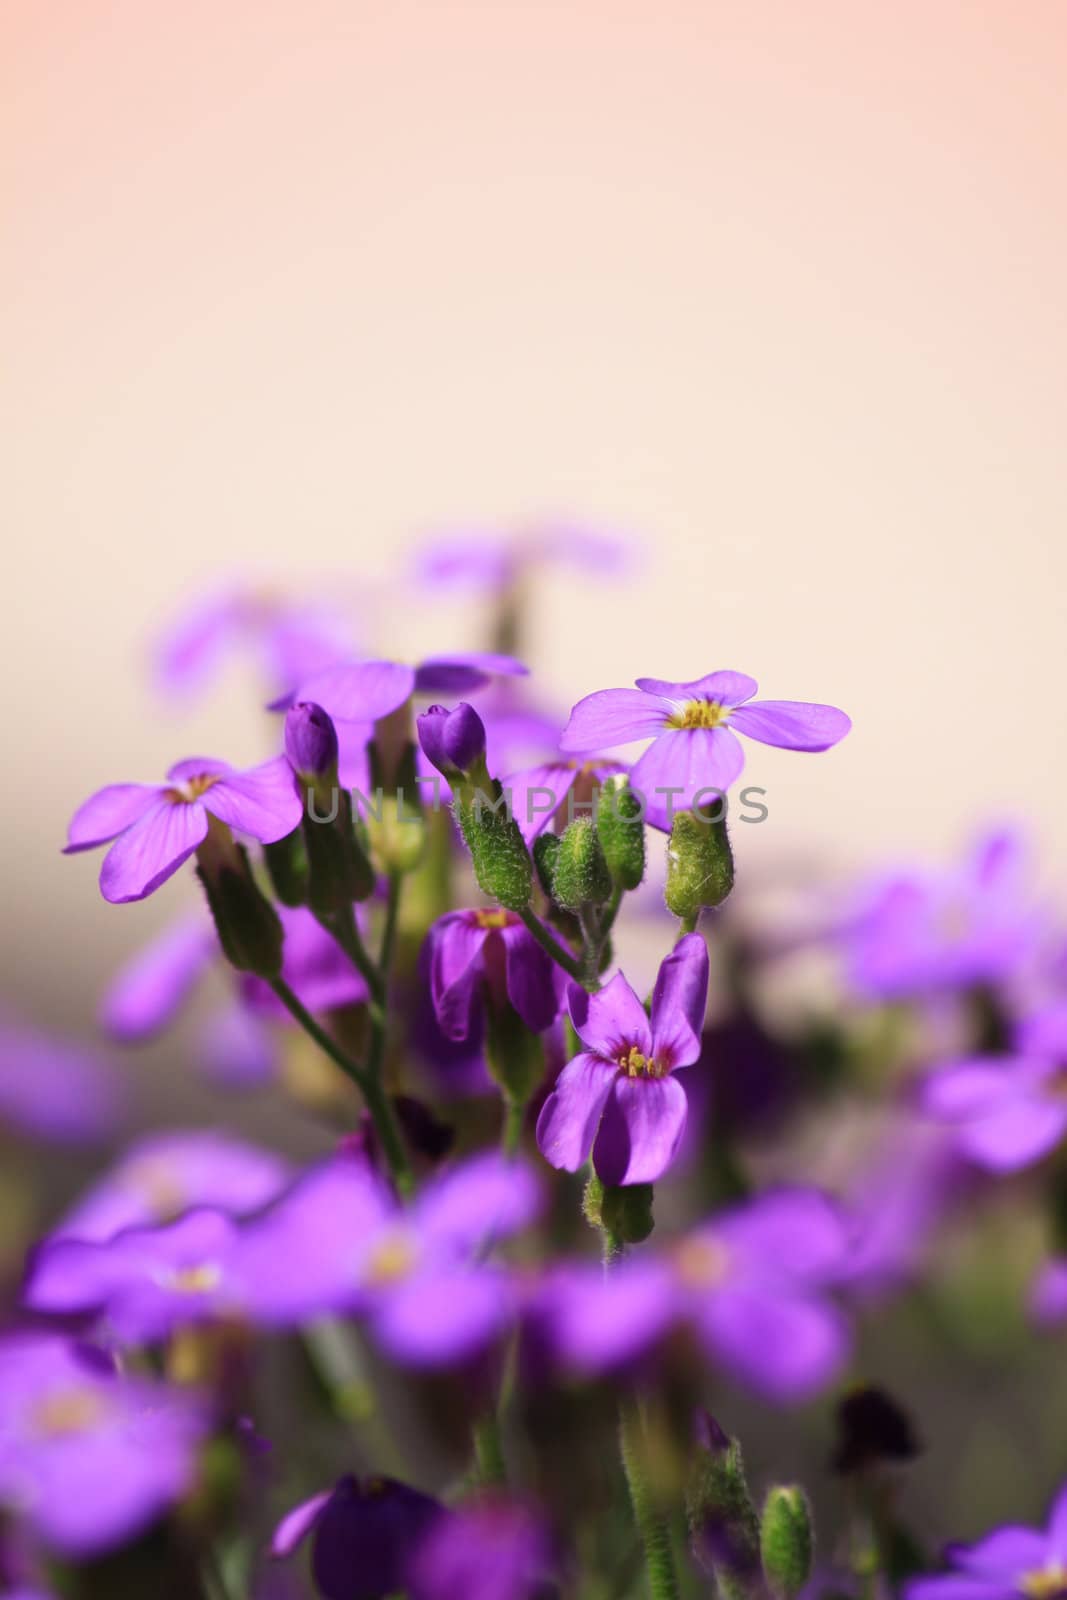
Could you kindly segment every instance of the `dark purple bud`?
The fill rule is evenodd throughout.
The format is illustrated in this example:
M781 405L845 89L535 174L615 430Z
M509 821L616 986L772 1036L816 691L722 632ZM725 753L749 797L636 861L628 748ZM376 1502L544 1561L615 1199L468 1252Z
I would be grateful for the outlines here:
M298 702L290 708L286 715L285 728L285 753L293 769L299 776L310 779L326 777L334 772L338 758L338 739L332 720L323 708L311 702Z
M314 1538L312 1568L318 1591L326 1600L379 1600L408 1588L408 1570L414 1554L430 1529L447 1514L437 1501L395 1480L342 1478L318 1519Z
M440 705L432 706L417 719L418 736L424 753L429 761L446 777L468 773L485 758L486 738L484 724L475 709L467 703L462 702L451 711Z

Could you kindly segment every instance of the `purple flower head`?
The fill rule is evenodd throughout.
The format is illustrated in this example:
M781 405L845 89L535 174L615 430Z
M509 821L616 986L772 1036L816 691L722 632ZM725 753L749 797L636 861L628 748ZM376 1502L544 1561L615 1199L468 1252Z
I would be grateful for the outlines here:
M159 687L170 694L189 696L202 690L218 671L226 655L244 648L255 656L271 689L286 687L351 651L353 641L350 620L340 607L315 600L294 600L281 589L274 593L244 582L196 600L160 636L154 656Z
M308 780L326 777L336 770L339 751L337 734L331 719L322 707L312 702L298 701L286 713L284 737L286 756L295 774Z
M238 1216L256 1211L275 1198L292 1179L289 1164L271 1152L212 1131L187 1132L177 1131L146 1137L130 1147L120 1162L91 1189L53 1231L53 1237L106 1241L124 1229L167 1222L196 1207L213 1207Z
M434 1521L421 1538L410 1572L410 1589L414 1600L494 1600L528 1600L545 1593L545 1576L552 1566L552 1554L545 1531L538 1519L524 1506L496 1497L464 1507L458 1512Z
M289 1558L309 1537L312 1541L312 1570L317 1591L326 1600L382 1600L401 1591L408 1592L415 1554L429 1534L450 1515L438 1501L407 1485L388 1478L357 1479L347 1475L329 1490L294 1508L276 1528L270 1550L275 1559Z
M659 1254L632 1258L607 1275L594 1268L570 1268L548 1281L538 1310L559 1357L581 1373L612 1370L642 1355L679 1319L690 1324L710 1360L756 1391L782 1403L804 1399L827 1385L841 1370L849 1353L849 1326L828 1293L837 1283L847 1255L847 1229L837 1209L816 1190L773 1191L704 1225Z
M359 1154L345 1154L312 1171L274 1206L243 1228L239 1270L248 1291L250 1314L265 1324L290 1325L332 1312L354 1311L368 1318L379 1342L395 1357L414 1366L434 1366L457 1361L485 1346L512 1315L513 1297L508 1274L484 1261L489 1246L524 1227L539 1210L539 1192L530 1171L490 1153L473 1159L426 1184L414 1205L404 1210L375 1171Z
M436 591L443 587L465 587L500 596L513 587L531 570L550 563L567 563L594 574L613 574L625 566L631 554L630 541L571 522L543 522L509 536L493 530L451 530L435 534L419 548L414 573L418 582Z
M459 652L433 655L415 666L384 660L363 661L339 660L301 682L295 693L274 700L270 709L286 709L299 700L319 704L336 721L371 725L403 706L413 695L459 694L483 687L495 677L525 676L529 669L513 657L494 652Z
M1035 1163L1059 1145L1067 1131L1067 1103L1064 1064L1046 1056L1022 1054L1016 1056L978 1057L949 1065L931 1074L921 1089L921 1106L927 1115L951 1129L955 1148L976 1165L995 1173L1013 1172Z
M649 1016L621 972L592 997L573 985L569 992L570 1018L585 1049L565 1066L540 1114L536 1130L539 1147L552 1166L576 1172L592 1154L594 1168L603 1182L613 1185L653 1182L669 1168L679 1147L687 1119L687 1096L673 1073L699 1059L709 973L707 948L701 935L693 933L681 939L659 968Z
M476 1013L484 1000L496 1008L507 1000L530 1030L541 1032L553 1022L561 1007L557 969L515 913L491 907L448 912L431 926L427 936L432 1001L439 1026L448 1040L466 1040L476 1025Z
M999 830L984 836L962 864L947 871L921 872L911 869L884 876L861 890L839 933L851 985L863 997L884 1000L939 994L1005 981L1036 952L1047 922L1030 888L1025 845L1018 834Z
M799 751L826 751L849 732L851 721L845 713L829 705L787 701L751 701L758 687L755 679L735 671L718 671L684 684L649 678L638 679L636 689L612 689L593 692L575 705L559 746L565 753L583 753L651 739L652 743L631 769L631 788L644 796L648 823L667 829L677 811L712 801L716 794L724 794L744 770L744 753L736 732L768 744Z
M196 1397L142 1378L120 1377L104 1356L63 1338L30 1333L0 1340L0 1501L31 1525L43 1542L60 1555L81 1560L121 1543L144 1528L192 1487L199 1447L210 1421Z
M578 815L587 815L595 795L608 777L626 770L621 763L600 759L585 761L562 759L541 764L513 774L502 782L509 795L511 812L528 845L551 823L563 827Z
M0 1119L32 1138L65 1145L97 1142L115 1131L124 1116L123 1082L112 1062L93 1049L0 1015Z
M903 1600L1021 1600L1053 1600L1067 1591L1067 1489L1061 1488L1052 1506L1047 1528L1037 1529L1019 1525L1003 1526L971 1545L950 1545L946 1552L951 1569L945 1573L914 1578L904 1583Z
M152 1038L170 1026L204 974L219 957L218 935L202 908L171 923L121 967L106 990L100 1006L100 1023L112 1037L125 1043L138 1043Z
M104 1320L104 1331L126 1346L160 1342L179 1327L240 1316L246 1302L237 1265L237 1224L231 1216L214 1210L193 1210L167 1226L129 1229L101 1242L67 1238L47 1241L32 1254L22 1300L30 1310L50 1314L98 1313Z
M417 718L417 732L423 754L442 775L449 779L469 773L477 764L484 763L486 748L486 731L480 715L468 703L462 702L451 711L440 705L433 705Z
M101 867L100 885L104 898L115 904L143 899L170 878L206 838L212 818L261 842L271 843L287 835L299 824L302 808L287 760L281 756L242 773L223 762L206 758L189 759L172 766L163 785L120 784L101 789L81 806L70 823L66 854L111 844Z

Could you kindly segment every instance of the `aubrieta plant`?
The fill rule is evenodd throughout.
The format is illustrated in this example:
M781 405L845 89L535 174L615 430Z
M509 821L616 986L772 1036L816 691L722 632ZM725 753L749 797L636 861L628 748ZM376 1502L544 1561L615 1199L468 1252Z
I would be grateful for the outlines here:
M901 1470L923 1443L906 1407L879 1382L869 1339L889 1301L924 1279L939 1238L1014 1173L1045 1208L1051 1248L1024 1290L1044 1327L1067 1320L1065 947L1036 899L1021 892L1017 843L997 834L961 873L883 879L841 899L824 890L783 936L737 906L760 835L734 821L746 747L827 753L849 733L849 716L828 703L757 698L756 680L734 669L592 690L567 714L541 702L521 659L531 598L547 562L575 564L591 594L624 566L617 540L563 525L501 541L478 532L437 540L420 554L416 588L467 587L489 612L483 649L429 653L416 663L357 653L343 605L227 586L192 608L160 637L156 668L168 693L202 693L231 651L251 648L263 669L272 745L247 769L213 757L180 758L161 782L110 784L73 812L66 850L104 849L99 889L112 905L173 895L173 919L114 976L99 1013L110 1039L138 1045L176 1026L202 983L226 990L199 1020L195 1051L227 1120L235 1091L267 1087L295 1128L282 1155L216 1127L144 1133L30 1248L0 1352L0 1600L391 1600L682 1600L791 1600L819 1594L909 1600L1060 1600L1067 1592L1062 1494L1046 1532L1013 1526L951 1551L940 1574L898 1499ZM113 1062L12 1021L0 1041L0 1114L29 1139L79 1143L112 1136L123 1107ZM793 1016L771 1003L784 965L811 958L839 969ZM808 783L828 784L830 768L799 764Z

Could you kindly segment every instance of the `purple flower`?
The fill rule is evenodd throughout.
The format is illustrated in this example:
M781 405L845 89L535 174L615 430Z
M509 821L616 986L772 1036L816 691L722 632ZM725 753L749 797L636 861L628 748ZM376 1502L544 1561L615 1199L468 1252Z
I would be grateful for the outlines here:
M508 794L511 812L528 844L551 823L569 824L578 815L589 814L588 808L595 794L609 776L626 771L622 764L602 759L583 761L564 759L540 764L503 779L503 787Z
M732 671L717 671L695 681L680 683L648 678L636 679L637 688L595 691L576 704L559 745L565 753L582 753L650 739L654 741L633 766L630 786L645 797L647 821L666 828L676 812L726 792L742 772L745 754L733 730L764 743L800 751L824 751L839 742L852 726L847 714L829 705L787 701L751 702L758 686L754 678Z
M1034 1056L982 1057L961 1061L935 1072L923 1085L920 1105L929 1116L951 1127L957 1150L980 1167L996 1173L1014 1172L1042 1158L1060 1143L1067 1129L1067 1101L1063 1094L1064 1072L1055 1062Z
M288 1325L333 1312L354 1311L368 1318L380 1343L400 1360L424 1367L456 1361L480 1348L504 1326L513 1311L513 1295L508 1275L483 1260L490 1245L524 1227L537 1213L539 1197L531 1172L492 1153L479 1156L426 1184L414 1205L404 1210L363 1157L346 1154L311 1172L274 1206L243 1228L239 1267L252 1316L266 1324Z
M526 1600L545 1592L545 1576L552 1566L551 1551L543 1527L528 1509L518 1504L494 1496L434 1521L422 1535L410 1572L410 1591L415 1600L502 1600Z
M0 1340L0 1501L33 1527L39 1537L56 1553L81 1560L122 1542L143 1529L193 1486L199 1445L207 1432L208 1418L196 1397L143 1378L120 1377L103 1355L60 1337L28 1333Z
M801 1400L823 1388L841 1370L849 1350L849 1326L827 1293L838 1281L847 1250L847 1228L835 1207L817 1191L799 1189L771 1192L700 1227L660 1254L631 1257L608 1273L591 1266L565 1269L547 1283L534 1313L561 1359L582 1373L611 1370L641 1355L680 1319L690 1323L710 1360L755 1390L781 1403Z
M500 595L517 584L528 571L551 562L567 563L593 573L613 573L624 567L631 553L629 540L568 522L545 522L520 531L510 537L494 530L443 531L426 541L418 552L415 570L417 580L435 590L445 586L462 586Z
M486 747L486 731L480 716L468 703L462 702L451 710L435 704L417 718L417 731L422 752L434 767L447 778L467 773L479 762L484 762Z
M413 1560L425 1537L449 1514L434 1498L388 1477L359 1480L347 1475L331 1490L319 1494L291 1510L275 1530L270 1552L277 1560L291 1556L309 1537L312 1541L312 1570L316 1588L324 1600L386 1600L387 1596L409 1590Z
M291 1168L280 1156L213 1131L188 1132L170 1131L141 1139L131 1146L115 1168L101 1179L53 1231L53 1237L105 1240L128 1228L169 1221L196 1207L214 1207L238 1216L258 1210L274 1199L291 1180Z
M552 1166L576 1172L592 1154L594 1168L604 1183L615 1185L656 1181L671 1165L682 1137L687 1119L687 1096L673 1073L699 1059L709 973L707 948L702 936L693 932L681 939L659 968L649 1016L621 972L592 997L573 985L568 993L571 1020L585 1050L567 1063L543 1107L537 1125L538 1147Z
M998 830L984 837L961 865L950 870L924 873L911 869L882 877L862 890L839 932L852 987L866 998L889 999L936 994L1005 981L1037 949L1046 921L1029 888L1024 845L1019 835Z
M302 807L287 759L278 757L242 773L217 760L205 758L186 759L171 768L163 785L119 784L100 789L77 810L70 824L66 854L111 844L101 867L100 885L104 898L115 904L143 899L170 878L207 836L212 818L266 844L288 835L300 822Z
M250 649L256 656L271 689L286 687L352 651L351 624L341 608L320 601L294 600L282 588L273 594L244 582L194 601L162 634L155 650L157 679L164 691L187 696L199 691L216 674L226 654L239 648Z
M22 1299L28 1309L47 1314L100 1313L105 1319L105 1331L123 1344L136 1345L161 1341L179 1327L241 1315L245 1305L238 1261L238 1227L233 1218L222 1211L194 1209L167 1226L124 1230L107 1241L89 1241L64 1237L41 1244L31 1257Z
M433 655L415 666L386 660L361 661L339 660L301 681L296 692L273 702L271 709L287 709L296 701L307 701L319 705L336 721L371 725L404 705L414 694L459 694L480 688L497 676L525 676L529 669L513 657L494 652L460 652Z
M112 1062L86 1046L0 1016L0 1118L28 1136L61 1144L93 1143L110 1135L122 1121L124 1110L123 1082Z
M530 1030L541 1032L553 1022L561 1007L557 969L515 913L491 907L448 912L432 925L427 936L432 1001L439 1026L446 1037L455 1042L469 1037L475 1025L477 1009L485 999L496 1008L507 1000Z
M881 1149L864 1161L847 1194L845 1204L850 1223L850 1246L842 1280L853 1296L865 1300L878 1299L914 1275L929 1252L942 1219L963 1186L963 1164L945 1131L909 1123L893 1131Z
M1023 1596L1033 1600L1052 1600L1067 1588L1067 1489L1060 1490L1053 1504L1046 1530L1017 1525L1005 1525L971 1545L956 1544L948 1547L949 1572L915 1578L904 1583L904 1600L1017 1600Z

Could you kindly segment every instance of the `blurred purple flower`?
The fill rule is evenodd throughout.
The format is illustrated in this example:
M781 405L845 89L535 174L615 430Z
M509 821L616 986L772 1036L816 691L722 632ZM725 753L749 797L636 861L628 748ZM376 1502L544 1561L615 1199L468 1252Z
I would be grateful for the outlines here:
M32 1138L63 1144L95 1143L107 1137L121 1124L125 1112L123 1079L113 1064L98 1052L75 1042L0 1016L0 1119Z
M506 1322L512 1313L512 1290L508 1275L483 1260L490 1245L529 1224L539 1209L538 1187L528 1169L490 1153L477 1157L426 1184L413 1206L404 1209L362 1156L344 1155L311 1172L274 1206L243 1229L239 1269L249 1297L250 1315L265 1323L292 1324L332 1312L355 1311L368 1317L380 1343L397 1358L415 1365L432 1366L455 1361L482 1347Z
M637 688L598 690L575 704L559 745L564 753L594 752L637 741L653 741L631 770L631 788L645 797L647 822L666 829L677 812L727 790L744 769L744 751L733 730L764 743L799 751L814 752L830 749L847 734L852 723L845 713L829 705L787 701L751 702L758 687L755 679L735 671L718 671L687 683L646 678L636 680Z
M951 1128L956 1149L980 1167L996 1173L1014 1172L1039 1160L1060 1144L1067 1130L1067 1101L1064 1097L1064 1068L1046 1059L1017 1056L975 1058L954 1063L931 1074L921 1089L921 1107L929 1116Z
M438 919L427 932L427 943L432 1001L439 1026L447 1038L457 1041L470 1037L483 999L496 1007L507 1000L530 1029L539 1033L549 1026L561 1010L561 987L554 964L515 913L490 907L451 911Z
M945 1552L951 1569L944 1573L908 1579L903 1586L904 1600L1024 1600L1053 1600L1067 1589L1067 1489L1060 1490L1053 1504L1047 1528L1037 1529L1020 1525L1005 1525L971 1545L951 1544Z
M528 844L557 819L564 825L574 820L576 815L589 814L588 807L595 793L609 776L627 770L621 763L600 759L586 761L562 759L533 766L503 779L502 787L510 794L511 812Z
M1067 1319L1067 1258L1058 1257L1050 1260L1043 1265L1035 1277L1030 1291L1029 1304L1030 1313L1036 1323L1048 1329L1059 1326Z
M102 1353L52 1335L25 1334L0 1339L0 1499L56 1553L81 1560L126 1540L150 1523L193 1486L199 1445L208 1431L209 1419L197 1397L143 1378L121 1377Z
M300 681L294 691L273 701L270 709L287 710L296 702L313 702L335 721L370 726L405 704L413 695L460 694L483 687L495 677L523 677L529 669L514 657L496 652L470 651L436 654L414 665L386 660L338 660Z
M572 985L568 993L571 1020L585 1050L566 1064L541 1112L537 1124L538 1147L552 1166L576 1172L592 1154L594 1168L603 1182L614 1185L653 1182L669 1168L680 1143L687 1119L687 1096L672 1073L699 1060L709 973L707 946L702 936L694 932L682 938L661 965L652 998L650 1017L621 972L594 996Z
M391 1478L358 1479L346 1475L329 1491L323 1492L292 1509L275 1530L270 1553L278 1560L291 1556L308 1538L312 1540L312 1570L317 1590L324 1600L379 1600L409 1589L413 1559L426 1535L450 1514L435 1499Z
M723 1213L658 1254L630 1258L607 1273L593 1266L565 1268L547 1281L534 1303L534 1326L542 1329L560 1360L583 1373L612 1370L643 1354L680 1319L692 1325L710 1360L758 1392L781 1403L802 1400L826 1386L841 1370L849 1354L850 1327L828 1292L838 1283L847 1254L847 1228L840 1211L818 1191L799 1189L770 1192L747 1204Z
M352 651L352 625L340 608L321 601L293 600L281 588L276 595L243 583L194 600L160 635L154 652L157 681L165 692L188 697L202 690L219 670L226 655L244 649L257 657L269 690L281 690Z
M239 1217L259 1209L275 1198L292 1179L290 1164L273 1153L214 1131L170 1131L137 1140L113 1169L100 1180L52 1231L52 1237L104 1241L127 1228L167 1222L196 1207L214 1207Z
M592 573L614 574L626 566L633 553L629 540L574 523L547 521L509 536L495 530L445 530L424 541L417 552L414 574L418 582L434 590L447 586L466 587L498 595L516 585L528 571L552 563L566 563Z
M850 1244L841 1282L857 1299L876 1300L896 1289L915 1274L932 1247L940 1221L966 1184L963 1163L950 1138L943 1129L930 1129L910 1122L892 1131L879 1150L867 1156L845 1196L844 1205L850 1224Z
M410 1590L414 1600L501 1600L528 1600L545 1592L545 1576L552 1566L551 1548L542 1525L526 1507L494 1496L466 1506L448 1516L436 1519L422 1535L410 1571Z
M999 829L983 837L961 865L946 871L923 873L913 869L878 880L862 890L839 932L851 985L863 997L886 1000L934 994L1004 982L1037 950L1047 923L1030 886L1024 842L1019 834Z
M290 834L300 822L302 807L288 762L283 755L243 773L216 759L192 757L170 768L166 783L158 785L126 784L108 786L86 800L71 820L65 854L111 844L100 870L101 893L111 903L125 903L145 898L163 884L204 841L213 818L266 844Z
M113 1038L135 1044L151 1038L169 1026L206 971L220 955L217 933L202 909L170 923L121 967L104 993L100 1009L100 1023Z

